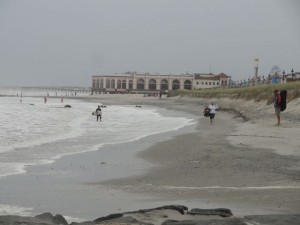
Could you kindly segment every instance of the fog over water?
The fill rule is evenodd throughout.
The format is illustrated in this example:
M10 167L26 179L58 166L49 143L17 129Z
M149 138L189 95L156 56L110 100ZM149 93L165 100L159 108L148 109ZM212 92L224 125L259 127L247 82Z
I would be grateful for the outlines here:
M86 1L80 0L45 0L41 1L27 0L0 0L0 85L35 86L91 86L91 76L98 74L111 74L132 71L167 74L172 73L180 74L188 72L192 73L211 72L217 74L223 72L232 76L232 80L248 79L254 72L254 59L259 58L259 75L268 75L273 65L277 65L288 74L292 68L296 71L300 71L299 59L300 55L300 13L300 1L294 0L179 0L93 0Z

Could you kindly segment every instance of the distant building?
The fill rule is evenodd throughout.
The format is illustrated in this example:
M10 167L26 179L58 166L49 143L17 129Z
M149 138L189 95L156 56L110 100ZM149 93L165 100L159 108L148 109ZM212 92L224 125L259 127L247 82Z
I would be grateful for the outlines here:
M282 72L281 69L277 66L273 66L270 73L269 72L268 79L271 85L272 84L284 83L296 81L300 79L300 72L295 72L294 73L293 68L290 74L286 74L284 70Z
M220 75L215 75L211 73L209 74L196 74L194 75L193 88L196 89L214 88L219 87L225 87L229 86L231 78L231 77L223 73L219 74Z
M147 73L143 74L133 72L129 72L124 74L116 74L96 75L92 76L92 93L115 93L124 92L122 93L131 92L147 92L149 91L154 92L167 91L182 89L188 89L186 90L209 88L225 86L229 86L230 80L230 76L223 73L218 75L210 74L189 74L189 73L177 75L169 74L170 75L152 74Z
M282 71L278 65L274 65L271 69L270 73L269 74L270 83L273 84L283 83L284 81L282 73Z

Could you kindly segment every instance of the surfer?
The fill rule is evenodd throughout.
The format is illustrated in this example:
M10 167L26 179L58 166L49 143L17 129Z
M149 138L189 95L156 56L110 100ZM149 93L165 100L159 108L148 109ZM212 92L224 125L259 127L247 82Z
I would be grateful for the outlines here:
M101 122L101 118L102 112L100 106L98 106L98 108L96 110L97 121L100 119Z

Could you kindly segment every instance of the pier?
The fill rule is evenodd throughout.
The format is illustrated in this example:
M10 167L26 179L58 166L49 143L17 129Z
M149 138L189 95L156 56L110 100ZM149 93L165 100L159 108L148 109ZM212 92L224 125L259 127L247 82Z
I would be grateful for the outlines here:
M83 96L90 95L91 93L91 88L89 87L0 87L0 95L25 97L26 96L49 96L53 97L68 96Z

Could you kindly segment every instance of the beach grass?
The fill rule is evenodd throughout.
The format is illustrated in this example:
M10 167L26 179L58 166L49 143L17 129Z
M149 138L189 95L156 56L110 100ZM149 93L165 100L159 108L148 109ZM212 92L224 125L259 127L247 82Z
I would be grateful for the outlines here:
M276 84L272 85L268 84L256 86L246 87L222 88L215 88L196 90L180 90L169 93L169 95L175 96L176 95L193 97L210 98L224 98L239 99L254 100L258 102L267 100L268 105L273 102L273 91L277 89L278 90L287 90L288 93L287 98L288 102L295 99L300 97L300 81L282 84Z

